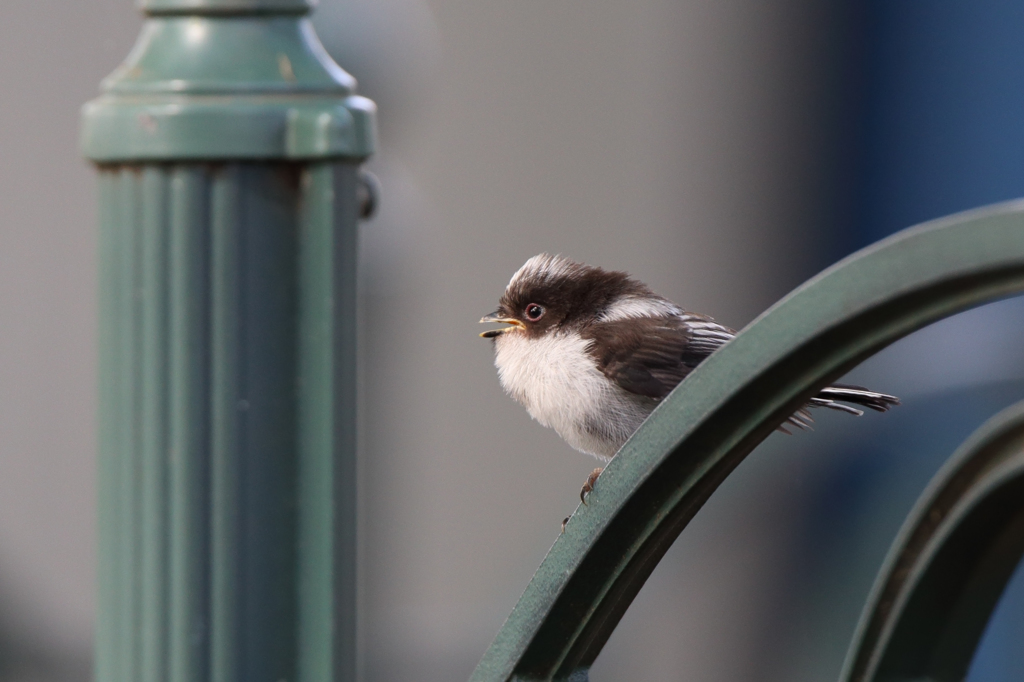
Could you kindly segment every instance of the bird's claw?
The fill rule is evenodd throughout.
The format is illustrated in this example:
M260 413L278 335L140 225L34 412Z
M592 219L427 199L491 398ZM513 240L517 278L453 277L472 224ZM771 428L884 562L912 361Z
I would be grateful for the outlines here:
M587 505L586 497L588 493L592 492L598 478L604 469L599 467L594 469L588 477L580 492L580 496L581 502L585 505Z

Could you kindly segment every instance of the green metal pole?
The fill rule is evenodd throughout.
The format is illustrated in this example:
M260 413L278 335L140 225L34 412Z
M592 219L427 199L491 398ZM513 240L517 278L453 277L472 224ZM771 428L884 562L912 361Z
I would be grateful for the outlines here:
M82 150L100 169L100 295L99 602L96 643L96 679L102 682L342 681L355 677L355 284L358 166L372 151L374 105L353 93L355 82L326 56L309 23L310 0L142 0L146 18L137 46L83 111Z

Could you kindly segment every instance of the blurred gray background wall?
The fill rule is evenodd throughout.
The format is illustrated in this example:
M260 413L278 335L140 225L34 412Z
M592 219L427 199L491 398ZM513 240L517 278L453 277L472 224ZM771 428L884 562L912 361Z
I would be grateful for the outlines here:
M365 680L449 681L467 677L575 505L580 484L595 463L541 428L503 394L475 320L491 309L510 275L528 257L544 250L632 272L665 296L737 328L826 263L835 252L829 225L836 203L837 108L842 104L835 66L843 16L803 0L762 4L745 0L554 0L323 0L314 20L327 48L380 106L380 152L371 165L385 187L380 213L362 232L361 647ZM141 20L128 0L6 0L0 29L0 319L0 680L88 680L94 572L95 250L93 173L77 156L77 110L130 49ZM593 680L798 680L834 676L874 570L895 529L882 523L859 574L839 588L822 582L820 599L802 610L787 609L808 495L826 479L829 448L853 436L841 418L823 418L815 433L771 438L707 506L647 585L593 670ZM940 391L916 358L962 352L963 322L898 348L863 370L885 390ZM994 362L1019 348L998 349L1014 326L972 336L969 344ZM928 473L896 479L907 489L890 516L897 523ZM985 365L961 383L1008 376ZM834 609L842 616L831 621L814 614Z

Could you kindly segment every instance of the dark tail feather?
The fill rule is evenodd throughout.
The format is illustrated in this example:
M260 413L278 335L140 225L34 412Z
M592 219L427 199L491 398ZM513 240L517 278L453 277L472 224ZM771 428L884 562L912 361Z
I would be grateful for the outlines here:
M884 413L892 406L900 405L900 401L896 396L875 392L862 387L849 385L837 384L824 389L809 403L814 406L821 406L857 414L863 414L863 411L840 403L850 403Z
M819 394L808 402L807 407L823 407L840 411L857 416L863 415L865 411L844 403L850 403L881 412L887 411L890 407L899 405L900 401L896 396L875 392L859 386L837 384L821 390ZM807 409L803 408L788 418L787 422L779 426L778 430L790 434L787 426L795 427L800 430L811 430L813 420Z
M809 412L805 409L801 409L789 417L785 423L776 428L787 435L792 435L792 432L786 426L794 426L800 430L812 430L813 419Z

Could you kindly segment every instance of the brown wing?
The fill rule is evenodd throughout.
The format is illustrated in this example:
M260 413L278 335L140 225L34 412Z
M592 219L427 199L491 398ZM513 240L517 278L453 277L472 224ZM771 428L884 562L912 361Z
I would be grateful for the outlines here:
M734 331L701 315L683 314L678 316L633 318L593 324L583 336L594 340L590 351L602 372L626 391L657 399L663 398L700 363L735 335Z

